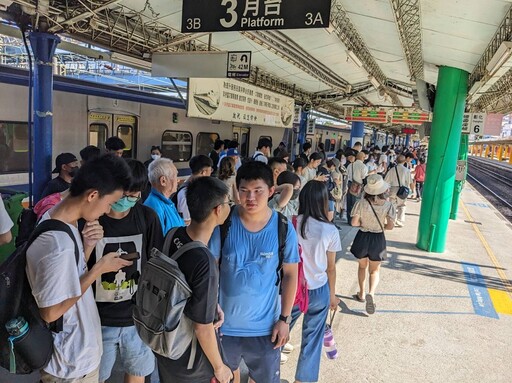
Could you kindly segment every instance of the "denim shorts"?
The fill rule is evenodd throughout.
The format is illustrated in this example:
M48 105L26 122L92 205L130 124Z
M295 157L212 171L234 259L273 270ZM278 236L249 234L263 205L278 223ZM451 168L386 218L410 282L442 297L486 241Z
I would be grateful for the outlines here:
M150 348L142 342L136 330L135 326L121 327L112 327L102 326L103 348L103 353L100 364L99 382L105 382L110 376L118 354L119 354L119 363L124 373L135 376L147 376L151 374L155 367L155 358Z
M228 367L233 370L238 370L242 357L249 370L249 375L255 382L276 383L280 383L280 349L274 349L274 345L271 341L271 336L249 337L236 337L223 335L221 339L224 355L225 362Z

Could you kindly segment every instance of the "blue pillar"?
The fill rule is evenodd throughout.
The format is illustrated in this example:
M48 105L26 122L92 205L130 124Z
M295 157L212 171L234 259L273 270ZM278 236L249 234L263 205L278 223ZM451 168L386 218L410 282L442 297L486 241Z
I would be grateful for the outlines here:
M407 134L405 140L405 147L408 148L410 143L410 134Z
M356 142L361 142L362 145L363 143L364 131L364 122L354 121L353 123L352 121L350 140L350 146L353 147Z
M52 58L56 48L61 39L58 36L46 33L32 32L30 35L30 41L34 57L35 66L34 71L34 99L33 103L34 107L33 170L34 174L33 179L33 190L34 204L40 199L43 189L51 178L52 164L52 133L53 111L52 93L53 87L53 69Z
M374 146L375 145L377 145L377 129L375 128L373 128L373 138L372 138Z

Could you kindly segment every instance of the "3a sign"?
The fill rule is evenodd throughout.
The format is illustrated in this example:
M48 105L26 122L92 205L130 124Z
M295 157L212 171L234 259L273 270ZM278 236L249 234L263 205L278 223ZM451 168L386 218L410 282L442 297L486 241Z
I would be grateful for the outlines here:
M183 0L181 33L256 30L285 29L316 28L327 28L329 24L331 0L317 0L313 1L307 0Z
M228 78L250 78L251 51L239 51L237 52L228 52L227 73Z

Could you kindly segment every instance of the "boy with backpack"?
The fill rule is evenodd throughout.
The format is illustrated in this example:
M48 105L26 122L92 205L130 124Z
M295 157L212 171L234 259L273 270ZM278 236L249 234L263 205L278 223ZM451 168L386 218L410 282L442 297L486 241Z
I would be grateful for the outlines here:
M73 239L66 232L58 230L47 231L36 238L26 251L26 272L41 318L47 323L52 323L62 318L62 331L53 333L53 351L50 361L41 373L41 382L97 382L102 349L101 326L91 287L95 280L105 273L116 272L122 268L131 265L131 261L123 260L117 252L111 252L107 254L89 270L86 263L97 242L103 238L103 230L97 221L99 217L110 211L112 204L116 203L130 184L130 171L124 160L111 156L102 156L87 163L78 171L71 184L69 195L57 206L43 215L42 221L55 220L67 225L73 234ZM81 218L87 222L82 232L83 242L76 224Z
M238 370L242 357L249 369L249 377L258 383L278 383L280 379L280 349L288 342L292 308L295 299L299 258L297 237L292 225L287 219L267 206L268 197L274 193L274 184L272 170L262 162L253 161L244 165L238 170L236 178L241 203L233 209L228 223L221 227L220 285L219 302L225 313L225 321L221 329L223 335L222 339L227 365L235 371L235 382L240 382L240 374ZM279 240L280 224L283 217L287 226L285 241Z
M190 225L186 227L180 227L169 232L164 245L164 253L172 257L181 247L190 246L175 260L184 276L192 294L186 303L183 313L187 318L191 320L194 334L197 339L197 344L193 342L178 359L172 359L155 353L157 359L160 378L161 382L178 383L210 383L214 377L221 383L229 383L233 376L231 370L225 365L220 353L220 345L216 331L223 322L223 313L218 308L218 292L219 274L215 259L206 246L215 228L226 220L230 212L230 207L233 202L229 200L227 186L221 181L212 177L199 177L190 181L186 193L186 197L191 219ZM136 310L135 314L136 320L138 316ZM194 343L197 347L194 352Z

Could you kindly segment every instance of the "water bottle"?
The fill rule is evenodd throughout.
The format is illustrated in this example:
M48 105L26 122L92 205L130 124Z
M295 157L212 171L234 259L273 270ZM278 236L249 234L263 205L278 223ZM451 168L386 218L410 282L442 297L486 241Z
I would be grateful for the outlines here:
M49 347L53 347L53 339L50 332L40 327L31 328L25 318L20 316L9 321L4 325L9 335L8 339L10 346L10 373L16 373L16 355L20 356L27 365L34 370L42 368L48 363L51 350Z
M330 359L334 359L338 358L338 352L335 340L332 331L331 327L327 324L325 329L324 336L324 346L327 358Z

